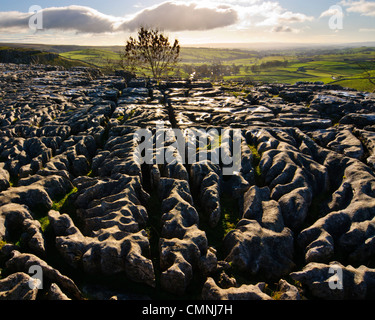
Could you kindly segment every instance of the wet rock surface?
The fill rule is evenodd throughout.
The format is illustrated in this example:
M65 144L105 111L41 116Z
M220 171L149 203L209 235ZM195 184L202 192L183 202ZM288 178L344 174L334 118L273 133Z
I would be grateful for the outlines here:
M169 81L158 84L140 79L125 80L120 76L104 76L90 69L78 68L67 70L52 67L0 64L0 299L34 300L39 299L63 300L74 299L172 299L176 297L213 300L228 299L288 300L311 299L375 299L375 98L369 94L320 83L281 84L232 86L238 93L235 98L224 86L202 81ZM34 265L43 271L43 289L28 285L35 280L29 270ZM241 166L230 171L235 162Z

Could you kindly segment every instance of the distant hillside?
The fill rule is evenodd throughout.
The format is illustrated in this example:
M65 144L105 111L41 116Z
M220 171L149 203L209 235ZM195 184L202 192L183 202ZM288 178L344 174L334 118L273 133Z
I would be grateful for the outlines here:
M106 50L115 52L119 52L120 51L122 47L120 46L91 46L69 45L55 45L35 44L13 43L0 43L0 46L4 46L14 48L19 48L32 49L46 52L59 53L63 53L67 52L74 51L89 49L93 49Z
M0 48L0 63L30 64L39 64L61 66L67 68L78 66L86 66L88 67L93 66L88 63L81 61L67 59L63 57L56 53L48 52L44 52L39 50L24 48L13 48L4 46Z
M248 80L266 83L283 83L292 84L303 81L312 82L318 81L327 84L337 84L363 91L374 91L375 71L375 46L364 46L358 43L356 48L353 44L325 46L318 47L313 45L290 49L282 48L270 50L261 50L193 47L181 47L180 62L172 75L177 77L186 78L193 74L199 79L221 80ZM14 59L22 61L17 63L38 63L60 65L67 67L79 65L93 66L105 69L110 66L109 62L114 62L119 59L119 53L123 46L100 46L54 45L24 44L9 44L9 47L13 47L17 54L6 52L4 60Z
M100 67L106 66L108 60L115 61L120 59L119 54L110 50L86 48L86 49L75 50L67 52L61 53L60 52L60 56L69 59L74 60L78 60L86 62L94 65Z

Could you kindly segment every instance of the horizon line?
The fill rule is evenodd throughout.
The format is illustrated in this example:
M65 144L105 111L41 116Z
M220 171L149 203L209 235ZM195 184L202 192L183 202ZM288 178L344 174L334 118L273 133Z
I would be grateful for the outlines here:
M362 46L371 45L375 46L375 41L342 42L333 43L319 42L310 43L304 42L279 42L265 41L263 42L227 42L207 43L203 43L193 44L195 43L180 44L181 47L190 48L192 47L197 48L242 48L254 46L281 47L299 47L322 46L328 47L343 46ZM71 44L55 44L32 42L8 42L0 40L0 44L5 45L21 45L30 46L34 45L49 46L60 46L62 47L66 46L89 47L121 47L124 45L117 44L109 45L111 44L103 45L93 45Z

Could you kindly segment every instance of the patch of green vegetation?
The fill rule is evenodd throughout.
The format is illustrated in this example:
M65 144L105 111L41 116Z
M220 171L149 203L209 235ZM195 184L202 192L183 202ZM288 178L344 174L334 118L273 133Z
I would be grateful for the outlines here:
M209 226L208 220L209 218L206 214L202 212L201 206L195 206L200 214L200 229L205 230L209 245L213 247L217 250L217 257L220 259L224 259L223 247L223 240L228 233L234 229L235 229L237 224L241 217L239 210L238 201L231 196L227 194L223 194L220 199L221 215L220 221L217 226L213 228Z
M4 241L0 241L0 250L8 243Z
M16 187L18 184L19 178L17 177L11 177L9 181L10 187Z
M85 176L92 177L94 175L92 169L87 173L87 175Z
M132 118L135 114L136 110L137 109L132 109L129 113L129 118L128 119Z
M84 66L86 67L93 66L83 61L74 60L70 60L58 55L57 53L47 52L34 49L27 48L11 47L6 47L2 46L4 47L0 47L0 62L11 63L39 64L52 65L63 66L61 67L69 68L77 66Z
M255 178L256 185L261 186L265 185L264 184L264 180L262 176L261 168L260 167L261 155L258 151L256 146L251 144L247 144L250 149L252 153L253 157L253 161L252 163L254 168Z
M222 215L222 219L223 237L225 237L231 230L235 229L241 217L239 210L238 203L238 201L227 195L223 195L221 199L220 200Z
M103 67L107 65L109 60L114 61L119 61L120 57L119 53L108 50L100 49L94 49L86 49L71 51L70 52L60 53L60 56L67 59L80 61L92 64L99 67Z
M39 221L41 225L41 229L43 233L46 231L50 224L50 222L48 216L46 216L41 218L37 221Z
M78 191L78 190L75 186L69 193L64 196L61 200L57 202L53 202L52 209L52 210L59 211L60 211L62 207L63 207L67 200L70 196Z
M347 49L297 49L266 51L214 48L197 48L181 47L180 62L175 70L175 74L171 73L170 76L188 77L199 68L206 65L219 64L232 71L218 77L224 81L235 80L250 80L258 82L267 82L293 84L300 81L307 81L312 82L321 81L327 84L337 84L363 91L373 91L375 86L369 82L358 63L368 63L374 56L375 48L367 47ZM117 62L120 58L119 53L121 47L116 47L79 48L75 47L73 51L67 51L60 53L60 57L81 63L86 63L105 68L109 61ZM231 93L236 96L242 96L241 92L235 91ZM209 75L197 75L198 77L210 79ZM370 70L373 75L375 70Z

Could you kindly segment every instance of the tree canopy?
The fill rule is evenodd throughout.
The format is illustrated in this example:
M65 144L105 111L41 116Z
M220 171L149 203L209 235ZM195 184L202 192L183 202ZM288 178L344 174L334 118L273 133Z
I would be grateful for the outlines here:
M132 72L141 73L145 75L150 75L158 80L164 76L175 67L179 59L180 49L179 41L176 39L173 44L170 43L168 37L166 36L158 30L149 29L142 27L138 30L138 37L136 38L131 37L128 39L124 49L121 54L121 65L124 69Z

